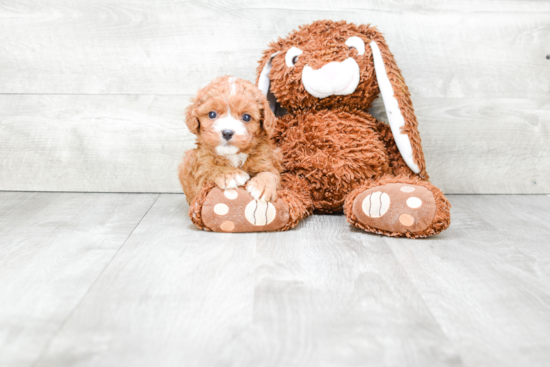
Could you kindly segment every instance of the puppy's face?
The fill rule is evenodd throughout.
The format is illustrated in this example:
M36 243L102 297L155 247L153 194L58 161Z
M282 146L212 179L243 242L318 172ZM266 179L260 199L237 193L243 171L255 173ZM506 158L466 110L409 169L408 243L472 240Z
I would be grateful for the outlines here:
M271 111L267 106L267 101L261 92L252 83L232 77L226 76L214 80L207 86L199 91L192 104L187 111L187 124L191 132L199 136L199 142L214 149L217 154L222 155L241 153L246 153L252 149L258 144L259 138L263 135L269 136L274 117Z

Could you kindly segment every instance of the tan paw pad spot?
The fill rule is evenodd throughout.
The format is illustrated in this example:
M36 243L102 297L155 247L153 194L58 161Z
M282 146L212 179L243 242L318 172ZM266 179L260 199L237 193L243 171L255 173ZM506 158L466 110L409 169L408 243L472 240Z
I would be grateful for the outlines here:
M221 230L227 232L228 232L232 231L235 227L234 223L230 221L224 221L220 226Z
M228 213L229 209L229 207L225 204L221 203L214 205L214 213L218 215L224 215Z
M411 197L406 200L406 202L407 206L411 208L419 208L422 204L422 200L416 197Z
M388 194L379 191L368 195L364 198L362 205L362 209L364 213L368 216L373 218L377 218L381 217L388 211L390 204L390 198Z
M413 192L415 189L414 187L410 186L404 186L400 188L401 191L407 193Z
M403 214L399 216L399 220L402 225L408 227L413 225L414 223L414 219L411 215L407 214Z
M275 219L276 214L276 210L274 206L269 202L261 200L253 200L246 206L245 211L245 216L248 221L255 226L261 226L269 224Z
M229 199L231 200L235 200L238 196L238 194L237 190L233 189L228 189L224 190L224 196Z

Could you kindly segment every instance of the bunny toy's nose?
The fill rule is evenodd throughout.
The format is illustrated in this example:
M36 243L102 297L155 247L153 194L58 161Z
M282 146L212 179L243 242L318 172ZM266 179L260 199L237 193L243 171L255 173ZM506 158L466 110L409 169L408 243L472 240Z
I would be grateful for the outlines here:
M335 62L331 62L325 65L320 69L322 73L326 78L331 79L335 79L338 75L340 71L340 63Z

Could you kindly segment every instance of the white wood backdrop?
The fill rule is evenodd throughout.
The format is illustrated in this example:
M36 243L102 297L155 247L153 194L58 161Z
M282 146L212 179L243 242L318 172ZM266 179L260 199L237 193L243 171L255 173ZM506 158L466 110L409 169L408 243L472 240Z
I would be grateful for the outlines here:
M192 93L216 76L228 74L253 81L258 58L269 42L304 24L321 18L375 24L384 33L411 90L419 120L428 169L434 183L448 193L550 193L550 59L550 1L407 0L403 1L361 0L178 1L102 0L0 1L0 190L155 192L181 192L175 172L183 152L194 144L183 122L183 112ZM385 118L380 102L372 109L376 117Z

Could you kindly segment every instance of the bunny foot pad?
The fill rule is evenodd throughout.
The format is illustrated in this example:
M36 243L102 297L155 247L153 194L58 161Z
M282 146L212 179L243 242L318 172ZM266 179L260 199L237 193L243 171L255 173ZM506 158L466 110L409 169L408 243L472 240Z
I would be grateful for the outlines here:
M424 187L411 184L392 183L374 187L364 191L355 198L353 205L353 212L358 221L371 228L396 233L413 233L422 231L429 227L433 222L436 210L436 205L433 193Z
M242 188L222 190L215 186L208 194L202 208L201 214L204 225L209 229L216 232L252 232L275 231L283 227L289 221L289 214L288 207L283 201L279 199L275 202L268 202L260 200L254 200L250 194L246 190Z

